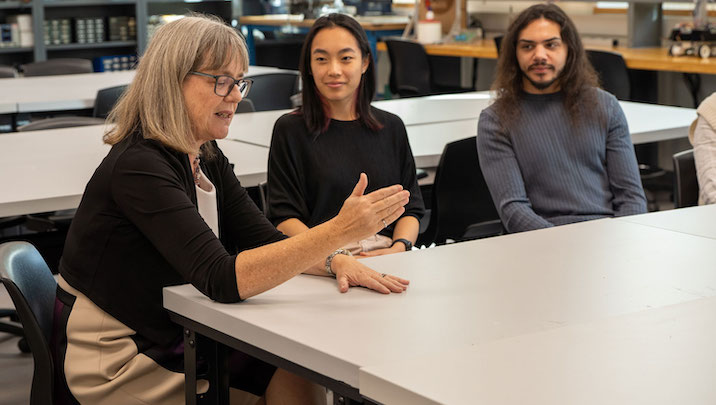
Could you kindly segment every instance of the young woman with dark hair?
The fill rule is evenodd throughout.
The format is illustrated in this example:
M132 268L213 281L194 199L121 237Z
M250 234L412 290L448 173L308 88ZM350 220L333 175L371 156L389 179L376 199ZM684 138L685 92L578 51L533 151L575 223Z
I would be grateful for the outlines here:
M399 117L370 106L375 90L375 75L373 59L365 32L356 20L346 15L332 14L320 18L315 22L304 43L299 68L303 82L302 107L280 118L274 128L269 158L268 179L268 218L284 233L292 237L328 220L338 212L341 202L351 191L352 185L361 173L367 173L370 191L387 185L400 184L412 194L403 216L390 228L386 227L375 236L351 244L334 252L372 256L410 250L418 235L419 221L424 212L423 202L417 182L414 162L405 127Z

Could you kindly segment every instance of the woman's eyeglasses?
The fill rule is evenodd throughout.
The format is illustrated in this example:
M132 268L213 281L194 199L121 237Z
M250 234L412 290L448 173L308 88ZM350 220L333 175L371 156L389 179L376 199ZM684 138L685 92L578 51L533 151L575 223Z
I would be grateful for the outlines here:
M217 96L224 97L228 96L233 89L234 85L238 86L241 95L244 99L248 94L254 80L248 79L234 79L233 77L226 75L213 75L205 73L193 71L190 71L189 74L192 74L211 78L215 79L214 91Z

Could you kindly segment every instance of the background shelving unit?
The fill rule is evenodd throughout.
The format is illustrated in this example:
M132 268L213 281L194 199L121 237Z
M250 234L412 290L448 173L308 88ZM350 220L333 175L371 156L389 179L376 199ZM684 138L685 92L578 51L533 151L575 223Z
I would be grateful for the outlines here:
M134 54L141 55L148 43L148 29L147 24L151 15L184 14L191 11L217 15L226 21L231 22L238 0L206 0L202 1L164 0L33 0L29 2L0 0L0 23L5 23L8 16L20 14L30 14L32 18L32 30L34 38L34 46L26 47L0 48L0 64L13 65L64 57L75 57L91 59L101 56L123 54ZM103 18L105 22L105 31L110 31L106 18L111 16L119 16L134 17L136 25L136 38L124 41L108 41L90 43L44 44L44 21L52 19Z

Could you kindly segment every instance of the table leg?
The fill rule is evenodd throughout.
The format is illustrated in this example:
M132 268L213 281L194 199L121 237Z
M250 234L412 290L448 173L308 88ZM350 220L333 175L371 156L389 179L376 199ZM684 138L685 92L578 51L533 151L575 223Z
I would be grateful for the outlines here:
M197 393L196 389L197 381L197 369L196 342L195 333L192 329L184 328L184 362L185 384L185 401L187 405L197 405Z
M377 36L375 32L373 31L366 31L366 34L370 45L370 49L373 56L373 61L375 65L373 66L377 65L377 57L378 59L377 50Z
M249 55L249 65L255 65L256 61L255 39L253 32L255 27L252 25L244 25L247 29L246 43Z
M229 404L229 380L228 367L229 349L224 345L212 340L202 340L202 345L208 345L209 376L210 386L208 396L208 403L225 404Z

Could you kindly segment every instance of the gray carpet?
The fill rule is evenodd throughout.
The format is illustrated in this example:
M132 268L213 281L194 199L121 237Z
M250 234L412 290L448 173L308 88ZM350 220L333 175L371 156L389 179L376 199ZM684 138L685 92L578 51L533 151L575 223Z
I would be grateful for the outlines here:
M24 354L20 352L17 345L18 337L0 332L0 404L7 405L28 405L30 398L30 391L33 369L33 362L31 354ZM4 287L0 284L0 308L13 308L12 303Z

